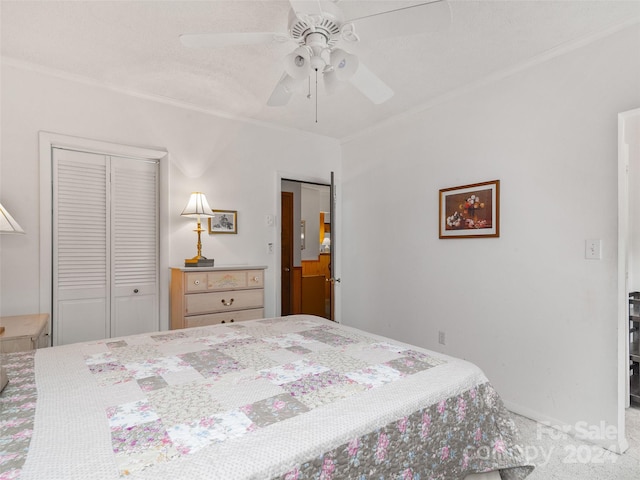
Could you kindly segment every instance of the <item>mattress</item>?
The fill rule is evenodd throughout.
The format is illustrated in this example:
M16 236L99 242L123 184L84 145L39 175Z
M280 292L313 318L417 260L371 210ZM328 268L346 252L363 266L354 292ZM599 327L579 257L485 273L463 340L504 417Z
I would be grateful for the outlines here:
M40 479L245 479L320 480L343 479L464 479L472 473L499 472L502 479L523 479L532 471L518 442L516 427L495 390L480 369L471 363L311 316L299 315L139 335L3 355L10 383L0 396L0 478Z

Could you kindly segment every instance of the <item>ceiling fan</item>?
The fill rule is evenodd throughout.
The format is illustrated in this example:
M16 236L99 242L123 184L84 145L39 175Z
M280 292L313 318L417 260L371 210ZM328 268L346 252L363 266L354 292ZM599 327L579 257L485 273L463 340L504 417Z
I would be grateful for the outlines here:
M349 19L345 19L338 5L339 1L321 0L289 0L290 6L287 32L249 32L182 34L179 39L186 47L218 47L289 42L295 42L298 46L284 58L284 72L267 102L271 106L282 106L288 103L294 92L301 89L315 72L317 90L317 77L321 74L327 93L332 93L348 81L375 104L382 104L394 95L394 91L369 69L359 61L358 57L338 46L342 42L354 44L366 39L374 39L436 30L449 25L452 16L447 1L433 0Z

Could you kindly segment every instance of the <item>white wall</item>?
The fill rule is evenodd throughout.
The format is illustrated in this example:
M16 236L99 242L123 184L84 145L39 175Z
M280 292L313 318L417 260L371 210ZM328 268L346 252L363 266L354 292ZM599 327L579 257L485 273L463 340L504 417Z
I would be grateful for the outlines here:
M597 426L601 420L617 426L617 113L640 106L640 29L636 26L457 97L353 139L343 144L343 224L349 228L342 241L342 267L343 323L468 359L480 365L509 406L532 417L572 425L581 420ZM438 190L445 187L501 179L501 236L495 239L438 239ZM585 239L602 239L602 260L585 260ZM446 346L438 345L438 331L446 332Z
M1 91L2 105L1 118L0 199L25 230L26 236L3 236L0 245L0 315L24 314L39 311L39 195L47 193L39 184L38 134L40 130L129 145L163 147L169 152L168 189L164 196L169 212L169 264L177 266L196 254L195 221L179 216L193 190L205 192L212 208L238 210L238 235L202 235L203 255L215 259L216 265L242 264L267 265L265 298L266 316L274 315L276 310L276 284L278 280L279 221L272 227L266 226L266 214L278 216L280 176L329 179L331 170L339 172L340 148L336 140L222 118L210 114L122 94L114 91L29 70L9 62L3 62ZM267 255L267 245L274 241L276 254ZM166 303L162 307L166 322Z

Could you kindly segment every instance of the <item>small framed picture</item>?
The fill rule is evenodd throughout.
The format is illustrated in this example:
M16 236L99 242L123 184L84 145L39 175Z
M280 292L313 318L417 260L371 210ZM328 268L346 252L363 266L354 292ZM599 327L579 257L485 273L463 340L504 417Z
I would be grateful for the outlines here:
M233 210L213 210L213 216L208 218L208 228L209 234L237 234L237 211Z
M500 197L499 192L500 180L486 182L441 189L439 197L439 239L453 238L499 237L499 207Z

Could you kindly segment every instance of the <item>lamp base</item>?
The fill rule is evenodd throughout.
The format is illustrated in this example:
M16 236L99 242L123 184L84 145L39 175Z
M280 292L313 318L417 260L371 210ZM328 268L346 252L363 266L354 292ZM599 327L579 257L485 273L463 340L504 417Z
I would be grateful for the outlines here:
M189 259L185 259L185 267L214 267L214 259L208 259L204 257L196 257Z

